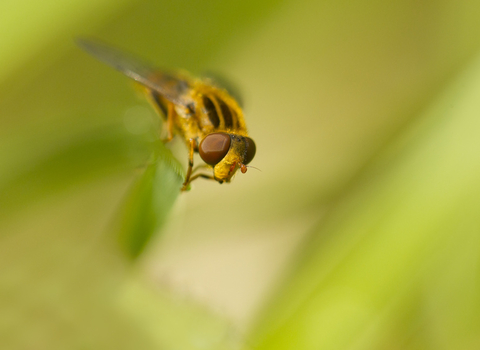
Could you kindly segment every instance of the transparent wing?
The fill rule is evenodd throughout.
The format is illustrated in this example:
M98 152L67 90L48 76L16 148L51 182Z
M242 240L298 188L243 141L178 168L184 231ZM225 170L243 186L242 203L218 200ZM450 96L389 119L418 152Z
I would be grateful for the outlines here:
M163 72L147 62L130 54L110 46L99 41L88 39L77 39L75 43L85 51L104 63L110 66L143 85L157 92L171 102L187 106L190 102L187 97L186 92L190 89L190 85L188 81L175 75Z

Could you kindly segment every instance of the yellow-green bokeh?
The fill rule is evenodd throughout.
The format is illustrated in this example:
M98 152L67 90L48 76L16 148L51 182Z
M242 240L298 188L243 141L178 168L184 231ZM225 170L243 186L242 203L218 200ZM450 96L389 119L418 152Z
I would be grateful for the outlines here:
M479 260L480 116L480 2L464 0L336 2L332 1L122 1L4 2L0 16L0 210L0 347L7 349L403 349L477 349L480 345ZM197 181L190 192L179 196L163 230L150 242L136 263L126 257L113 231L127 216L129 197L150 162L159 122L125 77L96 61L74 46L76 36L94 36L135 53L164 67L188 69L196 74L213 71L232 80L243 96L247 124L258 149L254 167L227 186ZM180 141L170 146L183 166L187 156ZM148 211L142 219L155 221Z

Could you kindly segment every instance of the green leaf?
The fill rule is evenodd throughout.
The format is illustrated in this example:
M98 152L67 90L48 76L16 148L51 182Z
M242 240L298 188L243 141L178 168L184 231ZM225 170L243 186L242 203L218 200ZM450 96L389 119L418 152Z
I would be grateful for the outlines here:
M121 211L119 221L120 225L119 232L119 239L122 247L129 257L133 258L137 258L144 249L155 232L160 230L165 223L167 217L177 197L180 193L180 189L184 178L184 174L181 166L171 152L160 142L157 151L141 176L134 184L125 202Z
M355 186L331 205L328 213L311 233L311 238L300 251L296 266L287 277L275 300L271 303L256 330L256 338L260 344L256 349L370 349L403 348L437 349L478 348L480 286L478 276L480 256L479 246L480 208L480 103L480 59L476 59L474 66L462 73L410 126L396 141L391 143L358 178Z

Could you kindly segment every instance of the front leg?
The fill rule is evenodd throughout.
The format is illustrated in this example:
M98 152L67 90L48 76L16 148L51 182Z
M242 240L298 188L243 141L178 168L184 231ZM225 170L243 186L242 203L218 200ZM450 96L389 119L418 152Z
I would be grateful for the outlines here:
M215 180L214 176L201 173L199 174L197 174L191 177L190 182L190 183L194 180L201 177L202 178L210 180ZM221 181L220 183L222 183Z
M194 156L194 152L197 147L195 139L190 139L189 142L189 152L188 167L186 176L185 180L181 189L181 191L185 191L188 187L188 186L191 181L191 176L194 163L193 160Z
M165 143L171 141L173 138L174 121L175 113L175 108L173 104L174 103L168 103L167 118L166 125L167 135L167 139L164 140Z
M160 135L160 139L166 130L167 136L165 139L162 139L162 142L166 143L172 140L174 136L174 120L176 116L175 106L172 102L165 100L162 96L150 89L149 89L142 86L139 88L145 91L147 99L153 107L157 114L164 117L164 121L162 124L162 128L164 132Z

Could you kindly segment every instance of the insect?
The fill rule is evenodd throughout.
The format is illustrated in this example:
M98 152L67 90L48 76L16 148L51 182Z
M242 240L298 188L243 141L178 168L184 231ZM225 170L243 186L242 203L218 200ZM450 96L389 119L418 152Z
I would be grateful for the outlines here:
M121 72L137 82L142 86L147 98L157 112L164 117L167 134L166 142L172 140L176 132L186 141L189 152L187 173L181 190L186 191L193 180L200 178L215 180L221 184L225 182L229 183L238 169L244 174L247 170L247 166L255 156L256 150L255 143L248 135L242 111L235 99L229 95L227 91L214 85L210 80L193 78L185 73L173 73L161 70L134 56L100 42L86 39L78 39L77 44L83 49L94 57ZM198 153L206 165L194 168L194 153ZM205 166L213 169L213 176L197 171Z

